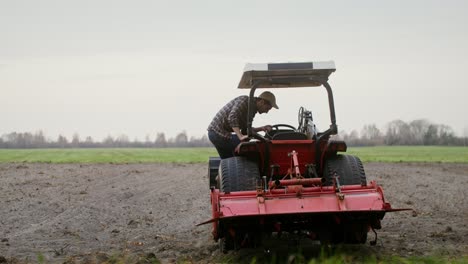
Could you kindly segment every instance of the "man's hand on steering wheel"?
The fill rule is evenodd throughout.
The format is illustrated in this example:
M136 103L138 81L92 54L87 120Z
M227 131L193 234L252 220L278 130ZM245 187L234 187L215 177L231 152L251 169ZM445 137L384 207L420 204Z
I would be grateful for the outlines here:
M264 126L255 128L255 132L259 132L262 131L267 133L273 129L274 128L270 125L266 125Z
M266 125L262 127L262 131L267 132L271 131L273 129L271 125Z

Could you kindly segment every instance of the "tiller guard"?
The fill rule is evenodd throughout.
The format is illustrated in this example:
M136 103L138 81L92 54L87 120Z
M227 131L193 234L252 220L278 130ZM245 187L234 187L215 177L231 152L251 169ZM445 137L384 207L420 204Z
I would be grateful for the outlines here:
M266 219L279 217L293 219L299 219L303 216L311 217L328 214L349 214L360 215L368 218L371 228L380 229L380 221L386 213L412 209L394 209L384 198L383 190L374 180L365 186L358 185L334 186L306 186L307 182L317 184L320 178L315 179L302 179L302 185L300 179L280 180L281 189L274 189L270 181L270 189L259 189L255 191L242 191L227 193L221 192L217 189L211 188L212 219L199 224L213 223L213 236L216 241L219 237L218 223L225 221L242 223L247 219L264 223Z

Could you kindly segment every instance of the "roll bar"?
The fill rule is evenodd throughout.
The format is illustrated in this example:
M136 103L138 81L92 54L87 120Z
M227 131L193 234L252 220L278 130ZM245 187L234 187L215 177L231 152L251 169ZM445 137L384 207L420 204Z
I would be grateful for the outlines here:
M257 138L258 134L252 130L252 126L254 114L254 109L255 99L254 95L257 88L264 86L268 86L273 87L275 84L280 85L285 85L288 83L300 82L303 83L312 82L317 83L322 85L326 88L328 96L330 114L331 124L329 128L321 134L320 138L326 137L337 134L338 132L336 121L334 102L333 93L331 87L328 82L328 78L324 78L319 76L310 76L308 77L299 77L279 78L271 77L264 79L258 79L253 81L251 87L249 95L248 109L247 126L247 133L249 137L253 137ZM290 79L294 78L294 80Z

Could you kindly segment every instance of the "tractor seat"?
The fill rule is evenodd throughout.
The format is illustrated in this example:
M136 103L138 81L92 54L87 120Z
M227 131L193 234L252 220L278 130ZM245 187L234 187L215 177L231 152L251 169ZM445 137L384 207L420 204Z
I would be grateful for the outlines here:
M292 131L290 132L286 132L276 133L272 138L272 140L306 140L308 139L306 134L300 132L296 132Z

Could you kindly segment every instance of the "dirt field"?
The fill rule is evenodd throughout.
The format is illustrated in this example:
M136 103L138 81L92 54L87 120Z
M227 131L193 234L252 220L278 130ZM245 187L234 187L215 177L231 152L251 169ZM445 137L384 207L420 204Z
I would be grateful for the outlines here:
M210 225L198 227L194 225L210 218L209 194L206 164L140 164L118 165L114 164L94 165L67 164L63 165L49 164L17 164L0 164L0 261L37 261L38 257L53 263L74 260L89 262L100 262L119 254L136 254L144 256L154 256L162 262L172 262L185 259L195 262L216 262L221 256L210 234ZM414 208L414 212L389 213L384 218L377 246L359 245L357 249L380 256L440 255L459 256L468 254L468 200L466 189L468 185L468 164L396 164L370 163L365 165L368 180L377 180L384 188L387 200L395 207ZM244 256L249 260L249 254L258 254L259 249L255 252L244 250L230 253L230 257L240 259Z

